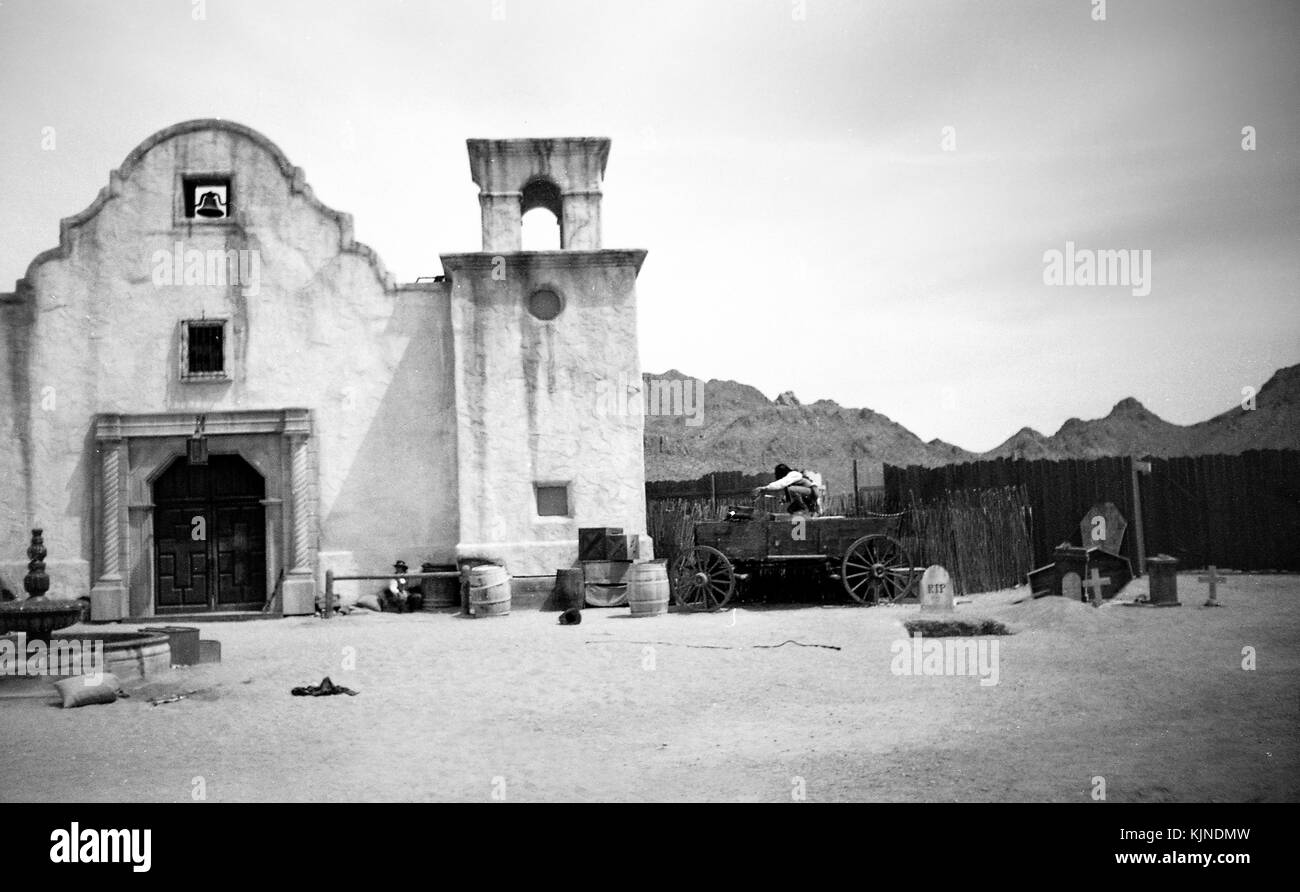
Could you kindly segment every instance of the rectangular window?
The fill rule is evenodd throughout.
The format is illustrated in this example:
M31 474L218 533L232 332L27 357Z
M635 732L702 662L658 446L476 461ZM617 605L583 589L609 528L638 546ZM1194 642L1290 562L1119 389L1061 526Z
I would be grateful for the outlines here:
M535 487L538 516L554 516L565 517L569 516L568 491L568 484L537 484Z
M232 214L231 178L220 176L187 176L182 178L183 213L185 217L196 222L227 220Z
M182 326L181 365L182 378L193 380L224 380L228 378L225 350L226 344L226 320L194 320L184 322Z

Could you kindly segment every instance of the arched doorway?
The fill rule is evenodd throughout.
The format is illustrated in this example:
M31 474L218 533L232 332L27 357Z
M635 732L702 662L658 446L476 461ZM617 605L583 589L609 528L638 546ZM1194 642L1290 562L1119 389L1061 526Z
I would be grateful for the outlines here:
M212 455L207 465L191 465L185 457L177 458L153 483L156 590L156 613L259 610L266 601L265 483L261 475L239 455Z

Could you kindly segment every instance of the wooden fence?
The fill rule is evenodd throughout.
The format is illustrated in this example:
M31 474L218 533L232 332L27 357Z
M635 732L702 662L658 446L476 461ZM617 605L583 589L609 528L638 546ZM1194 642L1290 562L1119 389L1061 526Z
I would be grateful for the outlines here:
M922 567L938 563L949 571L957 595L991 591L1017 586L1034 566L1029 531L1029 507L1023 487L1002 487L990 489L948 492L928 502L919 502L913 494L902 507L904 511L903 540L915 565Z
M1022 486L1030 513L1029 533L1035 567L1051 562L1053 549L1063 541L1081 544L1080 522L1092 504L1111 501L1130 523L1120 550L1138 570L1137 532L1133 482L1137 479L1146 556L1164 552L1178 558L1183 568L1201 568L1209 565L1240 570L1300 570L1300 450L1262 450L1229 456L1221 455L1172 458L1148 458L1150 473L1135 473L1133 459L1120 457L1061 461L998 460L937 467L885 467L886 504L894 508L939 499L944 493Z

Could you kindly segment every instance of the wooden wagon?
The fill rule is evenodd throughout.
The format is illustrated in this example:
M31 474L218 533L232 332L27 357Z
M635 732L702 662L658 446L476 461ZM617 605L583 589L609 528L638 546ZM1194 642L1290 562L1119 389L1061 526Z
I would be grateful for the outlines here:
M694 544L677 557L670 569L670 582L677 604L695 610L723 609L737 591L737 584L768 567L803 564L825 579L838 580L851 598L862 605L898 601L909 594L921 574L897 536L903 515L876 515L860 517L804 517L732 508L733 518L724 521L696 523L694 527Z

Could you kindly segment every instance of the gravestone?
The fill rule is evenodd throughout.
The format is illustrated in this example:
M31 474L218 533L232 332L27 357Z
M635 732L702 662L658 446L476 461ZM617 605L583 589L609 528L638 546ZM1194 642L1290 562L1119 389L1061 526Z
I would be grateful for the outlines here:
M1104 587L1111 582L1110 577L1101 577L1098 569L1094 567L1091 569L1089 577L1087 581L1082 583L1082 586L1088 590L1090 594L1089 599L1094 607L1100 607L1103 600Z
M1081 577L1076 572L1066 572L1061 579L1061 588L1060 595L1066 598L1077 601L1082 601L1082 594Z
M941 565L931 565L925 571L921 579L920 595L921 611L925 613L933 612L950 613L954 611L952 583L949 573Z
M1217 600L1217 584L1221 582L1227 582L1226 577L1218 575L1216 565L1209 565L1207 569L1208 575L1202 576L1198 576L1198 581L1208 583L1208 599L1203 606L1208 607L1221 607Z
M1082 546L1086 548L1097 547L1109 552L1118 554L1127 528L1127 522L1116 506L1110 502L1095 504L1084 516L1080 524Z
M1179 606L1177 580L1177 572L1178 559L1165 554L1158 554L1146 560L1149 577L1149 594L1147 603L1156 607Z

